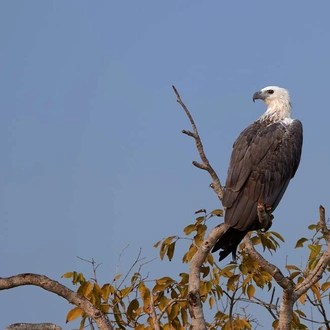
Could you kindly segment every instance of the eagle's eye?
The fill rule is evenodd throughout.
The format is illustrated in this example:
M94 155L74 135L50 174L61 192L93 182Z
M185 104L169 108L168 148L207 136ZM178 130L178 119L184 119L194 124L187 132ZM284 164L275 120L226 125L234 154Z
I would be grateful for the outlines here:
M273 94L274 92L274 90L271 90L271 89L267 91L269 95L270 94Z

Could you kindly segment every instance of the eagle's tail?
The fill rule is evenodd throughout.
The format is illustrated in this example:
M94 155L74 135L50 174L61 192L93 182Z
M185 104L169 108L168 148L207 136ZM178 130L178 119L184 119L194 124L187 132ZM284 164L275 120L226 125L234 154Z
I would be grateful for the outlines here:
M236 259L236 255L237 247L244 237L248 231L240 231L234 228L230 227L225 233L216 243L211 252L215 252L221 249L223 251L220 251L219 256L219 261L223 260L225 258L231 253L232 253L233 260L235 263Z

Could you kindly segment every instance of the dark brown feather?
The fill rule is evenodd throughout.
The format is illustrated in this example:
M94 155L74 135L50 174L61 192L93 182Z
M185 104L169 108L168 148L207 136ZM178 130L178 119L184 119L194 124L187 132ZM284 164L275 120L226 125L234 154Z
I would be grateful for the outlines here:
M302 147L302 123L297 119L288 124L282 121L270 124L266 121L257 120L245 129L234 143L226 183L223 200L223 205L226 210L225 215L225 223L231 227L223 237L217 242L212 251L223 250L220 254L220 260L230 253L235 253L237 246L248 231L260 229L257 213L257 205L259 200L266 204L270 205L272 213L280 201L291 179L294 175L299 165Z

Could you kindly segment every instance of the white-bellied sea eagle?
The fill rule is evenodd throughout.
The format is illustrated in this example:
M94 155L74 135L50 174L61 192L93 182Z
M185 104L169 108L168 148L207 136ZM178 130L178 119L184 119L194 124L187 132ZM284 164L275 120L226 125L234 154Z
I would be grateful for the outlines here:
M258 201L266 205L271 213L276 209L290 181L294 177L300 161L303 138L303 129L300 121L291 117L291 106L289 93L286 89L275 86L269 86L253 94L253 101L260 99L264 101L268 107L265 113L242 132L234 143L222 202L225 209L225 222L229 227L225 234L217 241L212 251L214 252L221 249L219 261L223 259L231 253L235 261L237 247L248 231L261 229L257 211Z

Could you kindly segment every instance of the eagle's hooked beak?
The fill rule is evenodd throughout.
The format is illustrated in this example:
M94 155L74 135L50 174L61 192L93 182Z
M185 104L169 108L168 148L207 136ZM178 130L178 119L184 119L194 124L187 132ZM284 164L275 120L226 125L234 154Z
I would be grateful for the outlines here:
M253 101L254 103L256 99L260 99L262 100L264 99L264 95L263 95L262 91L257 91L259 92L255 92L253 95Z

